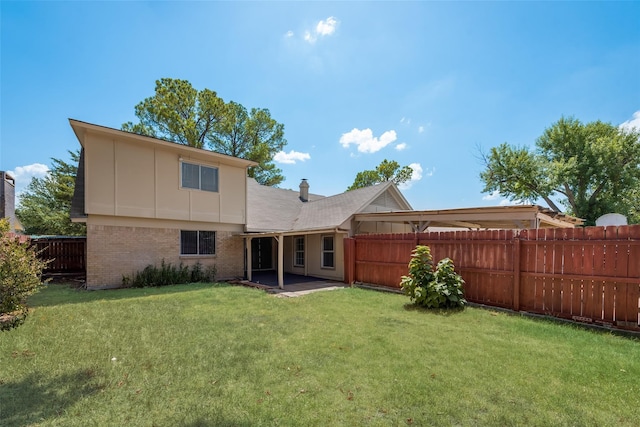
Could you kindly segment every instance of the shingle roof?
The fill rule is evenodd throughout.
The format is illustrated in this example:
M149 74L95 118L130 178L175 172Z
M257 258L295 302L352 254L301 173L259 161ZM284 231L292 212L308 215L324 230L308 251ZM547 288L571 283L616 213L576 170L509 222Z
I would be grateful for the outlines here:
M393 184L388 182L343 193L328 197L310 194L308 202L302 202L299 197L299 192L260 185L253 178L248 178L247 232L290 231L302 231L307 230L338 227L346 221L354 214L362 210L373 200Z

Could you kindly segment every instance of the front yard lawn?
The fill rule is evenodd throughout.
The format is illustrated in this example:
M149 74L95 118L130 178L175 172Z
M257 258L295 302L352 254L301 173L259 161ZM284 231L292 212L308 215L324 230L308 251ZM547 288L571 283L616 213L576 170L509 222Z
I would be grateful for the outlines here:
M258 290L224 285L197 284L171 287L88 292L73 290L63 285L51 285L29 300L33 310L23 327L0 334L0 426L275 426L327 426L468 425L493 426L636 426L640 417L640 341L474 308L448 314L411 309L405 296L355 289L320 292L297 298L277 298Z

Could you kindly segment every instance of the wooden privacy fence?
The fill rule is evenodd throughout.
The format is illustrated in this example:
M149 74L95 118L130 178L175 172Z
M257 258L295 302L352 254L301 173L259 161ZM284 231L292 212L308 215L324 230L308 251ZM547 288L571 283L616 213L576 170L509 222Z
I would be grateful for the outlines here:
M44 237L31 239L31 243L36 249L38 253L38 257L43 260L50 260L43 272L44 276L84 276L86 273L86 237Z
M471 302L515 310L550 315L556 317L626 329L640 330L640 225L614 227L594 227L563 229L461 231L406 234L360 235L345 240L345 281L367 283L399 289L400 277L408 273L408 264L412 251L417 244L430 246L435 263L445 257L451 258L465 282L465 296Z

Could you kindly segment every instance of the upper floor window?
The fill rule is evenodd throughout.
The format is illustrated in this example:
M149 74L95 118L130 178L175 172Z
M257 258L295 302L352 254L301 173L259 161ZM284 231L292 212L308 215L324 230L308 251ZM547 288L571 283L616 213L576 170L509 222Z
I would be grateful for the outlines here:
M181 179L182 188L196 189L205 191L218 192L218 168L182 162Z

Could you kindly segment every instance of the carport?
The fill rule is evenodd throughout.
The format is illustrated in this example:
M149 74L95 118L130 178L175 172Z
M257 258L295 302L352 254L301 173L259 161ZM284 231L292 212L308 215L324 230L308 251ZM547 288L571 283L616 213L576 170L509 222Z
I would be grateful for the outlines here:
M413 232L424 232L428 228L435 229L466 229L470 230L491 229L528 229L551 228L572 228L582 225L584 221L580 219L536 205L516 205L512 206L498 206L435 210L359 213L354 216L357 235L361 224L368 222L380 222L409 224Z

